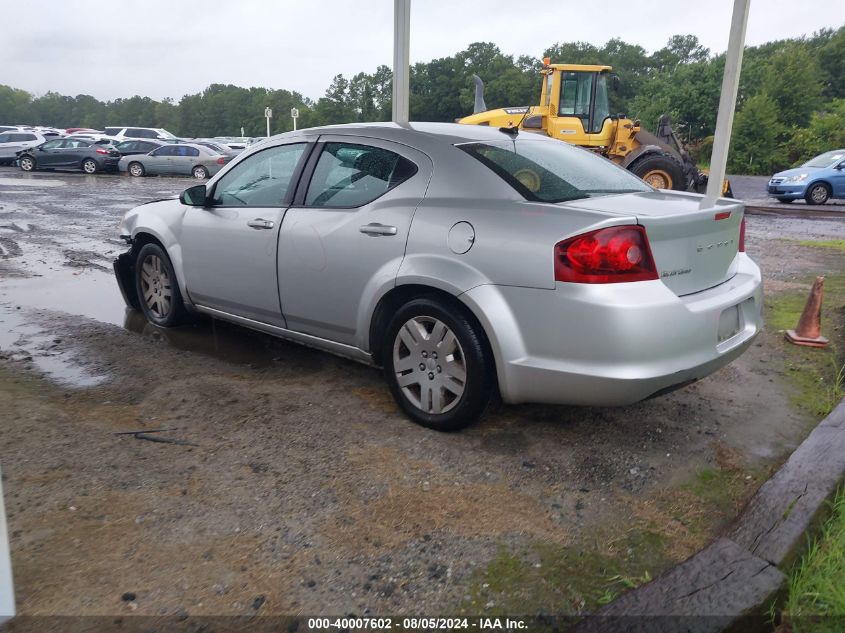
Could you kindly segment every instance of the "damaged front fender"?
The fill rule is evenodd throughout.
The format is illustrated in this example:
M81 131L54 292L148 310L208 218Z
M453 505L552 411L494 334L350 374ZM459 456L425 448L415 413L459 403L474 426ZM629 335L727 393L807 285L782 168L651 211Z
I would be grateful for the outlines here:
M141 306L137 291L137 287L135 281L135 258L132 250L121 254L114 260L113 265L116 279L125 303L130 307L136 310L141 310Z

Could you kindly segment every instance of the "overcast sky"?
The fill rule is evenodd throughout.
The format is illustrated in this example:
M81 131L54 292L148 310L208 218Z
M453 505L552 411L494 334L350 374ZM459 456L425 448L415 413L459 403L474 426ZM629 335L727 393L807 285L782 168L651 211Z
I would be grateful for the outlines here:
M0 83L42 94L50 89L67 95L90 94L104 100L141 94L157 99L199 92L212 82L289 89L315 99L321 97L336 73L349 77L360 71L371 72L380 64L392 64L392 0L205 0L196 3L185 0L31 0L3 3L0 43ZM714 53L726 49L733 0L556 0L539 4L505 0L411 0L411 62L424 61L453 54L475 41L494 41L505 53L541 56L544 47L557 42L581 40L600 45L615 36L640 45L650 52L663 47L672 34L694 34ZM747 36L748 45L810 33L824 27L838 28L845 20L845 2L838 0L752 0Z

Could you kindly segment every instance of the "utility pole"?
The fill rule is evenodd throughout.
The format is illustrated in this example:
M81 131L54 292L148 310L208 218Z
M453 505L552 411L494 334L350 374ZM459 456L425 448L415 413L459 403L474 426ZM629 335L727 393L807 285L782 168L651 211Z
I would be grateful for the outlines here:
M707 188L705 197L701 202L702 207L712 206L717 198L721 196L729 149L743 55L750 0L734 0L734 4L719 106Z
M394 45L393 68L392 103L392 121L400 124L409 122L409 48L410 26L410 8L411 0L394 0Z

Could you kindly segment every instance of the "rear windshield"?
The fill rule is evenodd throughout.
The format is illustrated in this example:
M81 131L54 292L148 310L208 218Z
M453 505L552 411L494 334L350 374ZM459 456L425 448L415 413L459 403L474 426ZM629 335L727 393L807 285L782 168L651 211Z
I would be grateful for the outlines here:
M552 203L615 194L652 191L653 189L635 176L605 159L585 150L571 146L563 142L546 142L528 139L515 139L499 141L463 144L458 147L484 164L504 180L527 200Z

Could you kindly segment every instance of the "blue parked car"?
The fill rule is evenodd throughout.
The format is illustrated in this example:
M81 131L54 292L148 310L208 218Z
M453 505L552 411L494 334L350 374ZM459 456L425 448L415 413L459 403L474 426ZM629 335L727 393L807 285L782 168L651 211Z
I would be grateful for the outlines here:
M775 174L769 181L767 190L770 196L775 197L779 202L788 203L801 198L805 199L807 203L820 205L826 203L830 198L845 199L845 148L824 153L812 159L801 166Z

